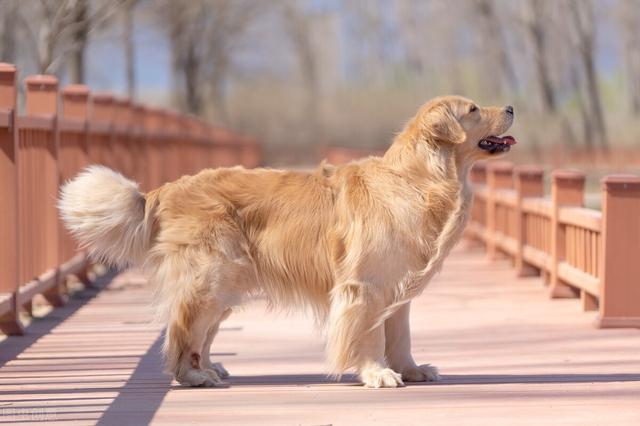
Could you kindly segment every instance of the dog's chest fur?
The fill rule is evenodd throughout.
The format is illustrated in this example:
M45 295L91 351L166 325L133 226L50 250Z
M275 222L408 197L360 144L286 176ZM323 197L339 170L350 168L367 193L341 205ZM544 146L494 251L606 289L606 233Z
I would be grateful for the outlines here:
M337 171L340 182L336 197L336 232L345 239L349 239L348 230L358 226L361 236L354 242L345 241L346 249L362 251L361 259L371 258L368 266L379 272L385 270L386 280L397 280L408 271L423 268L436 249L436 242L446 222L469 192L465 187L466 181L455 176L430 176L423 171L410 174L387 169L376 159Z

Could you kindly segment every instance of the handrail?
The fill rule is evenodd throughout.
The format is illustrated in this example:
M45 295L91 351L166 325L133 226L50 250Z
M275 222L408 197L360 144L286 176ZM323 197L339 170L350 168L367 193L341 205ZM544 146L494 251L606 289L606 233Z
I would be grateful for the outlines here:
M559 221L565 225L571 225L580 228L586 229L597 232L601 232L602 212L586 208L576 207L561 207L559 210Z
M90 263L84 252L80 251L59 223L55 205L59 186L89 164L102 164L124 173L141 184L143 190L149 190L185 174L193 174L206 167L241 164L247 167L255 167L261 162L260 147L255 139L207 124L198 118L163 109L137 104L109 93L92 93L85 85L69 85L59 92L57 78L47 75L28 76L25 80L25 114L16 115L17 72L15 65L0 63L0 198L4 207L0 219L0 331L10 335L21 335L24 331L19 314L24 308L30 311L33 297L41 293L54 307L66 303L66 281L71 274L86 282Z
M496 190L494 197L497 202L506 206L512 207L516 205L517 201L517 194L515 190L511 189L502 189L500 190Z
M12 126L13 124L13 112L12 110L4 109L0 109L0 128L7 128Z
M581 172L564 170L552 173L551 197L544 197L543 170L536 166L522 166L514 168L509 162L491 162L476 165L472 170L471 175L475 196L467 237L485 243L489 258L512 257L518 276L542 275L551 297L560 298L580 296L584 310L599 310L597 324L601 327L640 327L640 263L636 258L640 248L640 177L626 175L606 176L602 181L602 212L583 207L585 175ZM508 227L509 235L505 234L504 217L516 225Z
M522 206L523 212L527 213L536 214L542 216L551 217L552 211L552 204L551 200L539 197L532 197L530 198L526 198L522 200Z

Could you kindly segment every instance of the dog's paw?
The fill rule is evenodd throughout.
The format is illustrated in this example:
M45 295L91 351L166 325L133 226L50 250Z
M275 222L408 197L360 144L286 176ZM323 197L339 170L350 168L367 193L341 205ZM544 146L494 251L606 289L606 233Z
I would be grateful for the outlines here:
M228 378L230 374L229 373L225 368L222 363L218 362L215 362L210 365L209 369L215 371L220 378L223 379Z
M374 388L379 388L388 387L392 388L404 386L401 375L389 368L385 368L383 369L373 369L365 371L360 375L365 386L365 387Z
M441 379L438 371L437 367L427 364L422 365L409 367L403 370L402 375L402 379L408 382L438 381Z
M198 387L224 387L225 385L220 378L216 371L212 370L189 369L176 380L183 386Z

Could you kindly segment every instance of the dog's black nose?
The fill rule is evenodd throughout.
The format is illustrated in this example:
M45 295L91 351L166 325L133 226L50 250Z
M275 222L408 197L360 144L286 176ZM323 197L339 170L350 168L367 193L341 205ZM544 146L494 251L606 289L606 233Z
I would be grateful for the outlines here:
M505 109L506 113L510 115L514 115L514 111L513 107L509 105L510 106L506 106Z

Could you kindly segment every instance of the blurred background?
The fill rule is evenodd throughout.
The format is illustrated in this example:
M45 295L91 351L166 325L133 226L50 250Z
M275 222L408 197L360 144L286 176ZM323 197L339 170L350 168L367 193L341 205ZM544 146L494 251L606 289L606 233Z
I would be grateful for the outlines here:
M516 109L516 123L512 132L520 142L510 157L519 162L588 167L595 176L612 171L639 171L640 161L640 0L128 0L0 0L0 61L17 63L23 76L35 72L56 74L64 83L84 83L97 90L111 90L151 104L170 106L255 136L263 143L266 165L310 164L319 160L327 146L383 150L421 103L435 95L460 94L484 104L513 104Z

